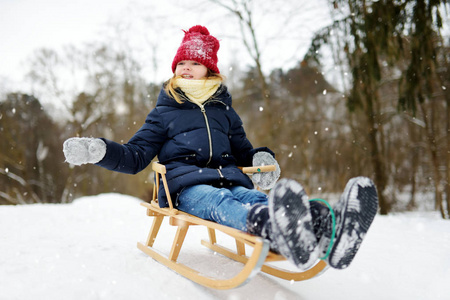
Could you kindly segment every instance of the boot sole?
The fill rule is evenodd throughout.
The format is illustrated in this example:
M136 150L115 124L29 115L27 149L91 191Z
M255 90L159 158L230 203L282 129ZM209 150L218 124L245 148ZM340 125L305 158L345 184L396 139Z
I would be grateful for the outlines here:
M343 196L347 201L342 209L336 217L340 219L336 227L340 231L336 233L336 238L328 259L328 263L334 268L339 269L343 269L349 266L356 254L370 226L373 221L378 209L378 198L375 186L370 179L363 177L358 177L350 180L344 191Z
M300 184L293 180L281 179L271 191L269 195L269 214L272 220L272 228L274 235L274 239L281 253L290 261L296 265L299 269L309 269L317 260L318 255L317 246L317 241L314 234L311 215L309 211L309 203L308 198L303 188Z

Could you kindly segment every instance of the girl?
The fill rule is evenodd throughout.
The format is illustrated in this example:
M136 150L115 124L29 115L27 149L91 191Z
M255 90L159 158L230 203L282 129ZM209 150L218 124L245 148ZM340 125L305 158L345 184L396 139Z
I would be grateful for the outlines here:
M295 181L283 179L276 184L280 171L273 152L267 148L254 148L246 137L241 120L232 107L232 101L217 66L219 42L205 27L198 25L185 31L185 35L172 63L173 77L165 83L159 95L156 106L149 114L140 130L124 145L102 138L70 138L64 142L64 152L67 162L77 165L93 163L113 171L134 174L145 169L155 156L166 166L170 193L176 208L204 219L210 220L257 235L269 240L272 250L279 252L301 269L307 269L320 257L326 260L332 267L340 269L347 267L352 260L377 211L378 203L375 186L369 179L361 177L350 180L340 200L333 208L325 206L316 201L309 202L301 185ZM274 164L278 167L274 172L255 174L251 179L240 171L237 166L263 165ZM165 192L161 185L159 192L160 207L168 206ZM254 188L254 183L264 189L272 189L268 196Z

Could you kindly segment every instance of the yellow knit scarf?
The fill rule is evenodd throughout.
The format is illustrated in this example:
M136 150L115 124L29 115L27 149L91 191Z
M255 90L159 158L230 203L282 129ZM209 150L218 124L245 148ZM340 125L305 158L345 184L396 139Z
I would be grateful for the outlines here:
M216 92L220 85L222 81L219 79L213 79L205 80L207 79L194 80L181 78L177 78L174 83L174 88L179 87L186 95L190 100L200 106L207 100Z

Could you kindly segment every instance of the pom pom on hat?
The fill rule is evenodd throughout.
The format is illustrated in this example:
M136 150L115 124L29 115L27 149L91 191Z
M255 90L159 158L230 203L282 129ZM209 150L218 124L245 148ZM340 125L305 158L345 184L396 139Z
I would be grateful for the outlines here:
M217 55L220 46L219 42L215 37L211 35L206 27L199 25L191 27L188 31L184 31L185 35L173 61L172 66L172 70L174 73L178 62L185 60L192 60L202 64L215 73L220 73L217 64L218 60Z
M192 33L196 32L200 33L204 35L210 35L210 34L207 28L203 26L199 25L196 25L192 27L187 31L182 30L186 33Z

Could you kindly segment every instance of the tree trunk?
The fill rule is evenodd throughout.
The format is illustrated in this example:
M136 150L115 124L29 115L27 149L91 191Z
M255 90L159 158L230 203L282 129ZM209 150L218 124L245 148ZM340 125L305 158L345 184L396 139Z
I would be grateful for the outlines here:
M418 163L419 158L417 146L413 146L411 150L411 168L410 181L411 187L410 200L407 206L407 209L410 210L416 208L415 194L416 192L416 179L419 162ZM413 141L415 140L414 135L414 131L412 128L410 131L410 135Z
M446 131L445 135L446 139L446 152L445 156L446 164L446 176L445 185L446 207L446 213L445 218L450 219L450 92L445 93L446 113ZM448 81L441 80L441 86L447 86ZM449 62L445 61L445 65L449 66Z
M450 96L448 92L446 95L446 109L447 113L446 130L447 147L446 160L446 190L445 188L446 194L446 200L447 218L450 219Z
M430 154L431 163L431 167L433 171L433 178L435 193L435 209L441 211L441 215L445 220L446 214L443 205L442 191L441 184L441 175L439 171L439 165L436 140L435 132L433 126L433 121L434 116L433 112L433 108L431 108L431 112L429 117L424 103L420 103L420 107L423 115L425 126L427 138L426 137L427 148Z
M376 113L373 108L373 102L378 101L377 96L377 92L366 95L367 99L366 115L369 141L370 151L371 151L370 156L374 172L374 182L377 187L379 200L380 214L386 215L390 212L391 206L384 194L387 182L386 168L382 153L380 152L380 148L378 144L377 138L378 132L378 125L376 119Z

